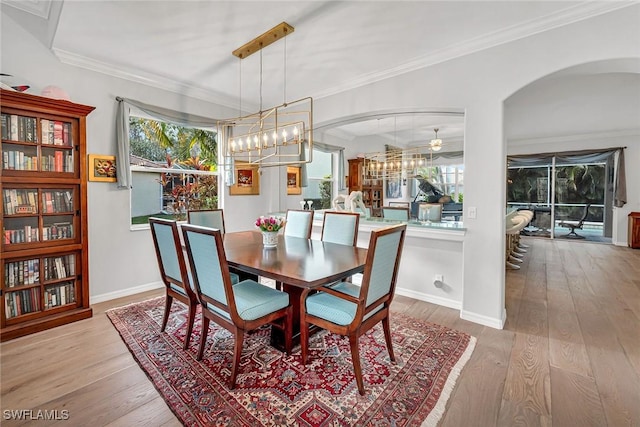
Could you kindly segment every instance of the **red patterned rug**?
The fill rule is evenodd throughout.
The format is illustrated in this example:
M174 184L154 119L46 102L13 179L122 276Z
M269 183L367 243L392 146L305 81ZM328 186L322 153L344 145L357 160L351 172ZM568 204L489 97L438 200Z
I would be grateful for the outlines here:
M163 312L164 296L111 310L107 314L134 356L177 417L187 426L343 426L368 425L405 426L436 425L444 413L446 402L463 367L470 357L475 344L475 338L461 332L399 314L392 314L391 322L396 363L390 363L381 326L377 325L359 340L366 396L359 396L353 372L348 339L322 331L311 337L309 364L302 365L299 345L289 357L269 345L269 327L262 328L246 336L235 390L228 389L233 349L233 336L212 322L203 361L196 361L197 344L200 336L199 313L189 349L182 351L185 331L186 306L174 302L166 333L159 332Z

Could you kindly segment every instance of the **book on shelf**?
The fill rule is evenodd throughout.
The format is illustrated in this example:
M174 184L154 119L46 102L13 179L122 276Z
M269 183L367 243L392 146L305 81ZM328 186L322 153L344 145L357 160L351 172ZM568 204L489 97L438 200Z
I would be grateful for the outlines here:
M9 129L10 125L10 120L9 115L5 114L0 115L0 120L1 136L2 140L7 140L9 139L10 131Z

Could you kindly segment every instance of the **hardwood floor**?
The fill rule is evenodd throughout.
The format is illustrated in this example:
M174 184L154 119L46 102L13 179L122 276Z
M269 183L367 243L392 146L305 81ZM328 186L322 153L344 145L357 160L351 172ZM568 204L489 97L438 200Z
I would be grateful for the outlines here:
M450 398L441 426L625 426L640 425L640 251L601 244L529 238L524 240L530 247L520 270L507 270L506 304L508 317L504 330L497 330L461 320L458 311L399 296L394 300L394 310L470 333L477 338L475 351L463 371ZM4 420L5 410L68 410L69 421L57 421L69 425L116 426L172 426L180 424L133 358L104 313L107 309L161 295L159 290L94 305L93 318L3 343L0 348L2 425L25 425L29 423ZM34 426L55 422L33 421Z

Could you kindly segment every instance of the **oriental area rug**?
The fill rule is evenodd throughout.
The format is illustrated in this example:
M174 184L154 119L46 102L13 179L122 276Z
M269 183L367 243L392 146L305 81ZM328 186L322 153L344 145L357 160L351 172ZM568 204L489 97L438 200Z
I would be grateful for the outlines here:
M362 426L370 425L403 426L435 426L442 416L458 376L473 352L475 338L461 332L392 312L391 325L396 364L389 360L381 325L376 326L359 339L366 396L359 395L354 375L348 339L323 330L311 336L308 364L302 365L299 344L289 357L269 345L270 326L264 327L246 335L235 390L228 387L234 342L232 334L211 322L203 360L197 361L196 356L200 335L200 314L197 315L189 348L182 351L186 328L186 306L174 301L166 332L160 333L164 302L164 296L110 310L106 313L136 360L180 421L187 426Z

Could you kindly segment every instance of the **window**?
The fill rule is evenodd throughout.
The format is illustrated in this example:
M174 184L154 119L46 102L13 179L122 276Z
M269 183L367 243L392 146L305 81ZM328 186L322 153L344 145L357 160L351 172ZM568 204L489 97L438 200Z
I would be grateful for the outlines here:
M464 165L441 165L418 169L418 174L423 177L427 177L429 181L439 189L446 195L450 196L452 202L463 203L464 183ZM414 179L416 185L417 187L418 181ZM417 189L416 193L420 191Z
M150 216L171 218L181 220L186 219L187 210L216 208L218 204L217 150L216 133L210 129L203 129L181 126L171 123L130 115L129 120L129 133L131 177L131 224L147 224Z
M330 209L333 198L333 191L334 181L332 177L333 163L333 155L329 152L325 152L314 149L312 162L306 165L308 179L307 177L308 186L303 188L303 196L304 200L313 200L312 209Z

